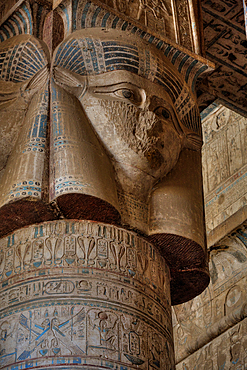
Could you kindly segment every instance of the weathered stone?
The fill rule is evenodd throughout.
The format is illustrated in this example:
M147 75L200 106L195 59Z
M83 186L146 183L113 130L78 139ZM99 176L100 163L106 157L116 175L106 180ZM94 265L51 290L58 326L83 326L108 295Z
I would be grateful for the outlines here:
M246 179L247 159L246 145L247 131L247 119L221 106L215 112L203 120L203 130L204 144L202 152L203 164L203 172L205 203L206 220L207 234L209 246L213 245L232 230L245 221L246 216L242 215L243 209L246 205L247 195Z
M247 245L245 196L246 197L245 175L246 159L245 151L246 129L246 119L224 107L215 105L214 111L205 118L203 124L204 145L202 150L203 156L203 166L204 188L206 207L206 222L208 235L209 253L209 263L211 282L207 289L199 296L187 303L174 307L173 318L175 346L177 369L198 369L205 364L206 368L215 369L242 369L246 368L245 337L245 328L247 313L246 277Z
M169 269L164 260L155 248L143 238L138 237L135 233L110 225L86 221L73 221L65 220L35 225L17 231L1 240L1 264L0 268L1 292L0 326L2 335L1 352L1 367L9 369L14 361L18 370L22 366L28 366L45 368L54 365L68 369L76 363L79 369L87 365L88 370L96 366L99 370L104 367L135 369L137 364L140 369L160 368L165 369L173 369L173 343L171 317L169 278Z
M1 367L10 370L26 368L95 369L111 368L120 370L141 369L146 370L175 369L171 315L171 303L181 303L198 294L207 286L209 280L205 239L201 171L201 125L195 90L197 78L214 67L200 55L202 51L198 20L199 6L194 0L135 1L62 0L24 0L17 3L13 10L0 26L0 86L2 90L0 110L9 122L0 122L2 132L7 132L13 143L9 149L3 145L1 154L0 201L0 244L2 248L0 254L0 295ZM14 113L7 117L12 107Z

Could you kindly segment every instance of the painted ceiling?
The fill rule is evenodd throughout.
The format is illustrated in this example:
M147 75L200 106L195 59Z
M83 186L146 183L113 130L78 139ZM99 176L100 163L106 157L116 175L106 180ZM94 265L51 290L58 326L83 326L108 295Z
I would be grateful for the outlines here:
M247 41L245 31L244 13L242 0L202 0L202 7L206 58L212 61L216 64L216 69L204 80L200 83L198 92L201 108L205 107L217 97L221 103L238 112L243 115L247 116Z

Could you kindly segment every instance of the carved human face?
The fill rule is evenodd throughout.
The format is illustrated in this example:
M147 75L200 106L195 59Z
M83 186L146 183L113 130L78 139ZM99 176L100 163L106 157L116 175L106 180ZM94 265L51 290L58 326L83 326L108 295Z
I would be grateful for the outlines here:
M121 187L131 193L145 193L145 197L155 182L167 174L175 165L187 137L191 133L196 135L197 123L195 119L195 131L190 117L195 117L195 103L189 89L171 64L162 53L139 38L116 30L99 30L91 29L76 32L57 48L54 56L53 67L53 75L55 82L78 98L85 112L87 117L103 144L111 158ZM143 185L133 187L133 183Z
M81 100L82 105L90 121L100 137L108 151L112 154L113 159L121 166L121 164L136 167L152 176L165 175L175 164L178 158L181 148L181 137L176 129L178 122L169 95L165 92L163 88L151 82L144 78L127 71L114 71L102 75L92 76L88 77L88 87Z

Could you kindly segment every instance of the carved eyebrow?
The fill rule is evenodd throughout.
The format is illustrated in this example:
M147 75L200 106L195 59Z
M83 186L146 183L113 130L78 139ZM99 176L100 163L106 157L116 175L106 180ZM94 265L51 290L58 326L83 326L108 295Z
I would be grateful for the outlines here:
M89 92L96 95L108 95L109 98L119 99L129 101L129 103L142 107L142 106L146 100L146 93L144 89L133 84L128 82L122 82L114 84L101 86L90 86L88 89ZM123 91L130 90L133 95L129 98L123 95L124 96L117 95L117 92L122 90Z
M100 86L91 86L90 85L89 90L91 90L95 93L108 93L113 92L117 90L124 89L131 89L129 90L140 92L145 90L142 89L135 85L130 83L122 82L123 83L118 83L110 85Z

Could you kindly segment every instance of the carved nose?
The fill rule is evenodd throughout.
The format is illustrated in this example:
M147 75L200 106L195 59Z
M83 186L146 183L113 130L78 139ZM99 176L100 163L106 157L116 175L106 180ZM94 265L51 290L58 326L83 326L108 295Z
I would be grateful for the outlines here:
M157 98L154 96L148 96L146 100L146 102L147 102L145 106L146 106L148 110L154 112L157 106Z
M152 101L152 97L148 96L147 95L145 101L144 105L144 109L147 110L152 110L150 108L152 104L151 105Z

